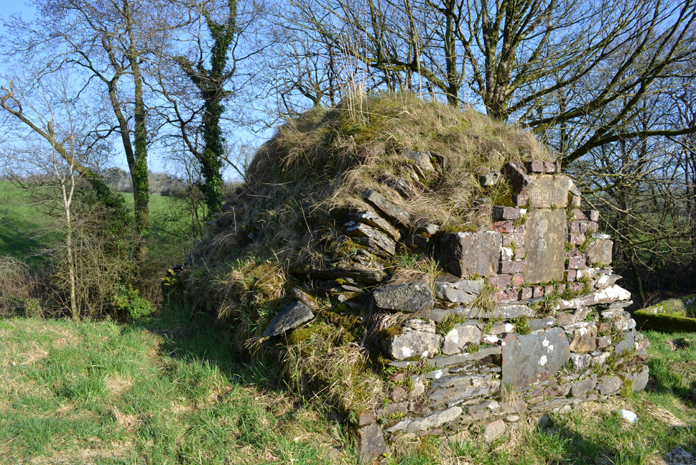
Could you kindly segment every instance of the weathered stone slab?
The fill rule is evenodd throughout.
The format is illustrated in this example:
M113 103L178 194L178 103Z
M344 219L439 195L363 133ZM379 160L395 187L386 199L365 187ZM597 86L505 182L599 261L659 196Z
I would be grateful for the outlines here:
M510 319L522 316L530 317L535 315L535 311L526 305L516 304L507 304L505 305L499 305L490 312L485 312L478 308L474 307L457 307L447 310L449 312L458 314L465 318L501 319Z
M358 429L356 433L358 438L359 458L359 462L365 464L373 463L376 459L386 452L386 444L384 440L382 430L376 423L371 423L373 424Z
M413 357L425 358L438 354L442 336L428 332L418 331L407 331L386 341L385 342L389 358L398 360L402 360Z
M545 317L547 318L529 320L528 325L530 330L535 331L542 329L546 329L552 327L556 324L556 318L550 317Z
M395 255L395 242L392 240L385 234L373 227L361 222L351 221L345 224L345 230L348 235L367 240L360 242L365 242L368 246L378 250L382 250L391 255Z
M492 210L493 219L496 221L499 220L515 220L520 219L521 213L519 208L512 207L498 206L494 206Z
M380 229L388 235L395 241L399 241L401 238L401 233L386 220L374 212L369 210L367 210L348 214L350 219L361 222Z
M454 420L462 414L462 407L455 406L446 410L434 413L430 415L411 421L405 429L409 432L423 431L434 428Z
M500 381L479 375L473 375L471 376L449 376L441 378L432 384L433 388L428 394L429 402L434 408L438 408L446 404L451 404L460 402L467 399L490 395L500 390Z
M444 300L455 303L467 303L474 300L484 287L485 283L483 279L474 280L460 279L448 276L440 276L435 283L435 294L438 299Z
M575 371L579 371L585 368L589 367L592 360L592 356L588 354L583 354L571 353L570 358L573 364Z
M562 280L565 269L565 245L567 233L565 210L531 210L527 215L525 243L527 252L526 264L524 270L524 279L526 284L532 284L557 280Z
M436 324L432 321L425 321L421 319L416 319L405 320L402 330L406 331L410 330L427 332L434 333L436 332Z
M288 330L299 326L304 323L313 319L314 315L310 309L304 304L300 302L294 302L285 306L272 320L262 335L265 337L269 337L278 335Z
M445 335L444 344L441 352L446 355L454 354L459 352L467 345L471 343L478 343L481 337L481 331L476 325L458 325Z
M431 367L447 367L480 360L491 355L500 355L502 350L501 346L496 346L494 347L485 348L473 353L463 353L442 357L437 357L427 360L426 363ZM397 361L389 363L389 365L399 368L405 368L420 363L417 361Z
M296 271L294 274L305 276L309 279L327 279L349 278L367 284L376 284L382 281L386 276L385 272L381 269L364 267L356 265L351 267L339 268L311 269L304 271Z
M572 299L571 301L561 300L555 310L563 310L571 308L588 307L593 305L613 303L613 302L630 299L631 293L617 285L613 285L595 292L589 295Z
M410 223L410 214L396 205L374 190L366 190L362 195L364 199L376 208L383 214L393 223L395 223L399 226L407 228Z
M441 258L447 270L458 277L467 277L471 275L490 276L497 273L502 241L500 234L494 231L487 231L483 232L460 232L443 234L441 238Z
M532 183L527 193L531 207L538 208L550 208L555 207L562 208L566 208L568 204L568 194L571 184L570 178L564 175L549 176L543 175L531 175Z
M373 293L377 306L383 309L398 310L409 312L415 312L432 308L434 303L432 293L427 282L420 282L397 284L390 284L379 287Z
M587 260L592 265L609 265L612 261L612 254L613 242L609 240L597 240L592 244L591 244L587 250Z
M547 378L553 375L568 362L570 356L569 343L563 331L559 327L546 331L541 331L527 335L510 334L505 338L502 350L502 380L504 384L519 388Z

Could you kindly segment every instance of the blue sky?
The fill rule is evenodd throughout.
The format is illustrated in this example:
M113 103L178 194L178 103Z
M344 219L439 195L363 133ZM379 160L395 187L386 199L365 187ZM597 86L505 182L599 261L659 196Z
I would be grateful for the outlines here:
M14 1L10 0L0 0L0 19L7 20L11 15L19 14L24 20L31 20L34 15L34 8L21 0ZM234 132L242 137L241 143L247 143L255 146L259 145L272 135L272 130L265 131L260 134L255 134L243 129ZM155 153L151 152L148 157L149 164L152 171L161 172L172 172L165 165L165 161ZM112 161L113 165L121 168L127 171L127 166L125 158L116 156ZM232 168L225 170L224 177L230 181L237 180L238 176L236 172ZM0 39L6 33L2 27L2 21L0 21ZM0 73L3 66L0 62Z

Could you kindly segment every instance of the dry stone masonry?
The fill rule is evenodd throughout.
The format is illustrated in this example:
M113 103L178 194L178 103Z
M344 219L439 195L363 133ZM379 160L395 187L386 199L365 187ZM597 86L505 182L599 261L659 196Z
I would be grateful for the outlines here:
M402 383L393 388L382 409L362 413L359 437L371 434L360 450L365 461L381 453L369 446L401 434L406 438L424 434L444 435L472 424L484 424L484 439L497 438L508 428L513 428L526 415L552 411L584 401L602 399L622 392L643 390L648 382L647 339L636 331L636 323L624 309L631 304L630 293L615 283L621 278L611 272L612 242L608 236L598 233L598 211L581 209L579 193L557 163L531 161L522 166L509 162L502 173L490 173L480 177L481 186L491 186L507 178L514 188L511 205L493 205L489 231L439 231L437 224L423 227L410 237L411 244L425 248L436 242L441 265L451 274L436 277L432 283L424 279L395 283L383 283L374 290L374 303L382 310L408 315L401 323L382 331L382 348L395 378ZM347 233L355 236L376 254L392 254L409 221L409 215L372 190L362 196L375 209L357 212L345 226ZM424 171L434 170L427 157L412 153L408 155Z

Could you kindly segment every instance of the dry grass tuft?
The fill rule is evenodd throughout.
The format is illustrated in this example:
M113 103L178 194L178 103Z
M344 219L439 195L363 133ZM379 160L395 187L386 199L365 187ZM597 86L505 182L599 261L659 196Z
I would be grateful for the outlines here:
M132 386L133 382L130 376L122 377L119 373L116 373L105 376L104 381L104 385L107 392L113 397L117 397L128 391Z

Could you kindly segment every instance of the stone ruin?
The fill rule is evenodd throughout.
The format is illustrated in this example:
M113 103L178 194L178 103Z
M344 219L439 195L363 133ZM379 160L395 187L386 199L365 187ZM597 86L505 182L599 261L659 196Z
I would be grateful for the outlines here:
M349 105L321 113L311 112L281 129L254 157L247 180L212 223L191 259L177 274L179 288L189 307L216 313L217 322L228 321L231 342L242 352L251 348L281 361L289 385L321 395L356 432L362 462L370 462L386 451L388 442L397 446L428 434L446 438L471 427L484 430L487 442L522 424L526 417L645 388L648 380L647 341L628 312L630 293L618 285L612 270L612 240L598 231L599 212L582 208L580 193L569 178L530 134L492 122L482 115L399 95L364 99L358 116Z
M480 176L483 186L507 177L514 187L513 206L493 206L489 231L447 232L430 223L407 238L401 237L409 223L408 213L372 189L362 195L371 208L355 212L343 230L376 254L393 254L399 240L424 248L439 240L439 260L450 274L438 276L432 286L426 279L378 285L373 292L374 304L381 310L407 313L408 319L381 331L381 343L393 381L397 382L379 408L362 412L356 424L362 459L367 462L385 451L385 439L406 439L428 434L446 436L470 424L483 424L489 440L514 427L527 415L534 415L625 392L645 389L648 380L647 339L636 331L636 324L625 308L631 305L630 293L615 283L621 277L612 273L612 240L598 231L599 211L581 209L581 197L569 177L561 173L559 163L530 161L521 166L511 162L504 165L504 172ZM359 283L379 284L384 277L380 271L356 264L353 268L308 270L306 278L339 279L344 294L360 290ZM275 336L314 318L307 297L298 292L299 300L285 307L266 328L264 336ZM412 152L408 156L425 165L431 156Z

